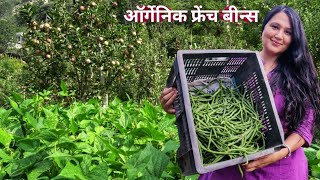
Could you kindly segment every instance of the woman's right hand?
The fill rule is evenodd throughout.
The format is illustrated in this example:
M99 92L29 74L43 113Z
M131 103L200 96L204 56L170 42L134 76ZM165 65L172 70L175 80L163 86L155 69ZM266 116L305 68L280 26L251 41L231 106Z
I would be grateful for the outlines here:
M160 101L163 108L167 113L171 113L171 114L175 113L175 109L173 107L173 103L178 94L178 92L176 88L172 87L170 88L165 88L162 92L160 97Z

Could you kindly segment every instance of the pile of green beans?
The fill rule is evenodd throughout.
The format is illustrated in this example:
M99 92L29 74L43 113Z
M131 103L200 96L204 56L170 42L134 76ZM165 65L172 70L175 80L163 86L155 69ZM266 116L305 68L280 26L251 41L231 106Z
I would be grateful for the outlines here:
M207 165L243 156L247 158L247 155L258 151L265 148L264 136L261 130L263 126L260 121L258 113L256 110L251 95L249 99L245 98L245 94L240 94L238 89L231 89L224 86L220 80L219 82L219 89L212 94L205 93L201 90L193 90L191 94L191 101L193 114L200 152L203 164Z

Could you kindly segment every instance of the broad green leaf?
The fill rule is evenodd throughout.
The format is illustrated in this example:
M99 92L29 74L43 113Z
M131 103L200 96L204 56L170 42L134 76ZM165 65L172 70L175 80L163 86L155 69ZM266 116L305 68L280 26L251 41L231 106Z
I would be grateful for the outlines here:
M169 157L164 153L160 151L155 148L150 144L146 144L148 145L141 151L134 155L128 160L127 167L127 171L128 179L134 179L137 177L137 173L142 173L143 177L143 179L151 177L151 178L155 179L159 179L162 175L163 172L167 166L169 162Z
M158 110L152 105L147 101L144 101L144 106L141 111L144 117L151 121L152 122L157 121L158 117Z
M70 180L87 179L84 176L82 171L79 165L76 165L72 163L70 162L71 161L67 162L66 166L65 166L57 177L53 178L53 180L62 179L72 179Z
M168 179L176 179L168 173L169 172L164 171L161 177L161 178Z
M94 152L94 148L92 146L85 142L77 142L76 144L77 148L80 152L90 154Z
M97 104L99 107L100 103L99 100L95 99L90 99L85 103L87 104L91 104L96 106Z
M23 115L22 111L19 107L17 103L10 98L9 97L10 104L13 109L18 113L21 115Z
M130 117L126 114L123 112L122 111L120 117L118 121L120 125L121 125L123 129L126 129L128 125L130 122Z
M43 160L47 155L47 153L43 151L41 151L37 153L29 156L25 158L18 160L13 161L12 168L11 176L14 177L19 175L27 171L27 169L31 167L36 163Z
M40 117L38 118L37 129L41 129L45 128L44 124L45 118L44 117Z
M60 87L62 90L63 94L67 95L68 90L66 85L65 81L61 81L60 86Z
M316 150L320 150L320 146L316 144L311 144L311 146L310 147Z
M8 162L12 160L13 158L13 157L8 155L4 150L0 149L0 162L4 163L2 162Z
M108 179L108 164L106 163L102 163L97 166L91 171L90 172L88 175L88 179L96 180L99 179Z
M316 159L317 151L315 149L311 148L304 148L304 151L306 156L309 162L310 161Z
M23 139L22 139L18 141L17 142L17 146L21 149L28 152L33 152L37 150L40 146L40 141L39 139L31 138L25 138Z
M9 147L10 144L12 139L13 139L13 138L12 134L8 133L5 129L1 128L0 129L0 138L1 136L0 141L0 143L4 145L5 147Z
M308 160L308 165L310 166L314 165L318 165L319 164L319 160L315 159L313 160Z
M27 109L32 107L29 107L35 103L34 99L27 99L23 101L20 106L22 107L20 108Z
M319 178L320 178L320 167L316 165L312 166L311 167L311 172L312 176Z
M57 147L67 150L75 151L77 148L76 144L70 141L68 143L67 141L63 142L59 141L59 144L57 144Z
M58 116L57 112L53 112L43 107L43 112L45 113L46 117L46 118L43 123L46 128L50 128L52 129L56 128L57 125L59 120L58 117Z
M16 100L19 102L23 102L23 99L20 94L19 94L15 92L11 92L11 94L14 98Z
M105 128L102 126L97 126L96 128L95 126L95 131L97 135L101 135L101 134L104 130Z
M38 129L38 124L37 120L33 117L32 116L29 112L26 112L25 117L24 115L23 120L32 126L33 128Z
M194 175L187 176L183 179L186 180L198 180L199 176L198 174L194 174Z
M125 155L127 154L122 150L121 149L116 147L109 142L109 141L105 139L100 137L101 136L96 136L97 138L103 142L107 149L111 151L112 153L113 154L118 157L120 158L119 154L120 156L120 154Z
M83 106L86 106L81 102L74 102L71 106L67 111L67 114L69 118L76 118L76 116L78 116L80 114L84 113L82 109Z
M160 132L156 129L151 126L150 125L147 129L147 127L143 127L135 129L131 132L131 134L137 137L142 138L147 138L147 137L153 140L158 140L162 141L165 140L166 136L162 133Z
M317 159L319 159L320 161L320 150L318 150L316 155Z
M174 122L175 124L176 119L175 121L175 118L170 118L172 119L168 119L162 120L163 121L159 122L159 126L158 127L159 131L161 131L165 130L170 127L175 127Z
M110 104L111 107L117 107L120 103L121 105L121 100L118 98L114 98L114 99Z
M20 117L13 116L15 117L11 116L9 124L6 125L8 126L4 128L7 129L13 136L24 137L24 136L23 132L21 128L21 123L20 123L18 118Z
M70 154L58 151L56 151L54 152L45 158L46 159L52 159L57 166L61 169L62 169L67 165L65 164L71 160L77 161L75 156Z
M0 169L0 179L3 179L6 174L7 174L4 169Z
M58 129L42 129L38 135L36 137L40 139L42 139L49 142L53 142L57 141L60 137L68 133L67 132L66 130Z
M82 120L82 122L81 120L79 124L80 128L86 129L85 128L90 125L91 121L89 120Z
M80 155L82 159L82 162L81 160L80 165L84 175L87 176L89 173L90 169L92 169L92 162L93 158L89 155L85 154L80 154Z
M59 152L61 151L58 151L54 152L45 158L49 158L64 157L73 157L73 156L67 153Z
M1 108L0 111L0 127L4 127L7 122L10 115L12 111L12 109L8 110Z
M87 134L88 136L87 141L89 144L93 144L95 140L96 134L93 132L89 131Z
M69 128L73 135L74 134L78 131L79 128L75 121L75 119L70 119L70 124Z
M49 160L45 160L43 161L42 161L36 164L35 165L31 172L27 174L28 179L37 179L40 175L48 170L49 170L53 163Z
M161 150L165 153L172 151L175 151L179 148L180 144L179 142L170 140L167 142L166 143L163 150Z

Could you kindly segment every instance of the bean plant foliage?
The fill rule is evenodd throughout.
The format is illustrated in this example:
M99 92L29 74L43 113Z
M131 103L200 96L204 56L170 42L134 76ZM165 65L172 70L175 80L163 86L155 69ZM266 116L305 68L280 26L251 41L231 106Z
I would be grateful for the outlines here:
M18 94L9 99L11 107L8 109L0 108L0 179L177 179L181 178L180 171L175 162L175 152L179 146L176 129L174 125L175 118L171 115L166 114L159 106L153 106L149 101L144 101L140 104L129 101L123 102L116 98L107 107L103 108L100 101L92 98L85 103L77 101L67 106L65 102L58 104L51 103L52 92L46 90L29 99L24 99Z
M316 180L320 178L320 146L317 144L311 144L311 146L307 148L304 148L304 151L308 160L309 172L309 179L312 180Z

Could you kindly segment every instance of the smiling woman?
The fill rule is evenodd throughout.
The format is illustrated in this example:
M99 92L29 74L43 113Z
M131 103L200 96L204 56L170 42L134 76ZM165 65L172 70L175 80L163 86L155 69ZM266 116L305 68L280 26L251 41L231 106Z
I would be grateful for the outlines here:
M261 52L261 55L265 62L265 69L267 73L269 72L276 67L276 58L286 50L287 50L292 40L291 35L292 28L291 25L289 17L283 12L280 12L273 16L270 20L266 25L264 30L262 34L262 38L263 48ZM267 65L271 64L271 66Z
M285 135L285 146L280 150L274 153L250 162L242 166L244 173L242 178L237 166L232 166L209 173L201 175L198 179L205 180L235 180L239 179L254 180L278 179L287 180L308 180L308 164L302 146L306 147L310 145L312 141L314 125L315 123L319 124L319 102L320 90L317 72L307 46L307 42L302 22L298 14L291 8L287 6L275 6L267 15L264 20L262 26L262 41L263 47L260 53L264 63L264 67L272 89L277 110ZM172 104L178 92L175 88L165 88L161 94L160 99L162 106L166 112L175 113Z

